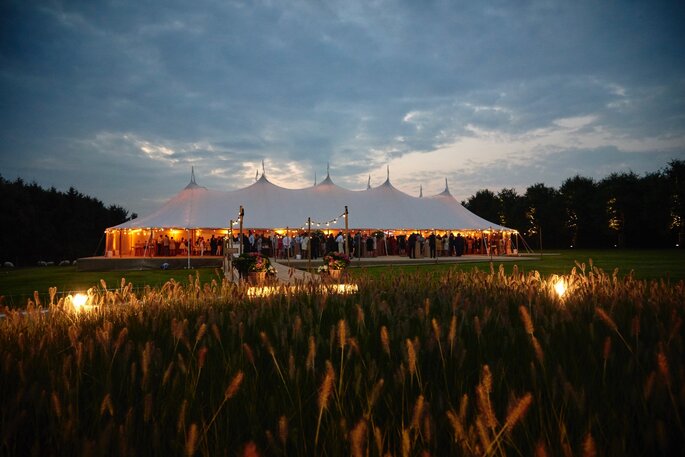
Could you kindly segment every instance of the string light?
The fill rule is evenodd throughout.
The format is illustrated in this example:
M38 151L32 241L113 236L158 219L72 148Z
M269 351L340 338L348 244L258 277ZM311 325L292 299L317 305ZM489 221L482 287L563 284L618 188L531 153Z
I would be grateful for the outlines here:
M316 225L317 227L321 227L321 225L329 226L332 224L337 224L339 218L344 217L346 217L346 215L347 214L343 213L338 216L329 220L325 221L319 221L312 219L311 218L311 223L312 225Z

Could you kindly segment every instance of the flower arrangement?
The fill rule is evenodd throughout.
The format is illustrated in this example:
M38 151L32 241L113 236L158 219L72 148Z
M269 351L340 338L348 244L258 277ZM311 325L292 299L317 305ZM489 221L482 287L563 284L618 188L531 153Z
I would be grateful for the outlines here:
M269 259L256 252L249 253L243 253L235 259L233 261L234 266L242 276L246 276L250 272L265 272L275 274L275 270L271 265Z
M345 269L349 266L350 262L350 258L347 254L338 252L337 251L333 251L326 254L323 259L324 263L325 271L330 270L341 270ZM320 266L319 270L323 271Z

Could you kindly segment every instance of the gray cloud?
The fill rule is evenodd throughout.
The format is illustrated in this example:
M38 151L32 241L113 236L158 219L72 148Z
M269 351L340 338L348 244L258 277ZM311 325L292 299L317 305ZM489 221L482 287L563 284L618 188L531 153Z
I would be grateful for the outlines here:
M4 2L0 7L0 174L11 179L17 176L62 188L71 187L143 214L185 186L193 165L202 184L224 190L249 184L262 159L267 160L267 175L283 184L305 185L323 177L329 161L336 183L363 189L369 172L375 185L383 181L385 164L393 163L393 183L410 193L441 191L447 175L452 190L465 198L480 188L525 187L537 181L553 185L576 173L601 179L599 173L631 168L638 173L660 169L672 158L685 158L685 51L682 27L685 11L682 1L657 4L529 1L516 3L375 1L325 2L217 1L187 2ZM416 166L403 167L400 162L412 160Z

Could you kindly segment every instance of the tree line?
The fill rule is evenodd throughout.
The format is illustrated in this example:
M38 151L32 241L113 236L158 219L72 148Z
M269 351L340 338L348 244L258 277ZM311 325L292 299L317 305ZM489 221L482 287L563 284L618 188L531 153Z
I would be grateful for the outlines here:
M522 196L513 189L504 188L497 193L489 190L481 190L461 203L468 209L481 217L507 227L518 230L532 248L539 249L542 242L542 248L604 248L608 247L629 248L659 248L681 246L685 240L685 160L672 160L665 169L640 176L632 172L624 173L613 173L599 181L579 175L566 179L558 189L538 183L528 187Z
M107 207L99 200L82 194L72 187L66 192L59 191L54 188L44 189L34 182L29 184L19 178L14 181L9 181L0 176L0 216L4 234L0 239L0 262L11 262L15 265L32 265L39 261L59 262L63 260L72 261L80 257L98 255L102 254L104 240L103 236L105 228L127 221L128 212L124 208L114 205Z

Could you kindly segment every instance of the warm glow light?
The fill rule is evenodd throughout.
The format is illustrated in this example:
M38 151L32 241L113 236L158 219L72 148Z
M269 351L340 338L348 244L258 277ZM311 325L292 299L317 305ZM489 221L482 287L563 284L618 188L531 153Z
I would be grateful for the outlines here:
M334 285L330 286L330 291L333 292L340 294L347 294L354 293L358 291L358 287L357 284L332 284Z
M71 296L71 301L73 305L76 312L78 312L82 309L84 309L88 299L87 295L80 293L78 293L73 296Z
M298 288L295 286L252 286L247 289L247 297L266 297L278 294L292 294L296 293ZM359 287L355 284L329 284L331 285L320 284L317 291L324 294L330 293L341 294L349 294L356 293Z
M554 288L559 298L562 298L566 292L566 286L563 279L560 279L555 283Z

